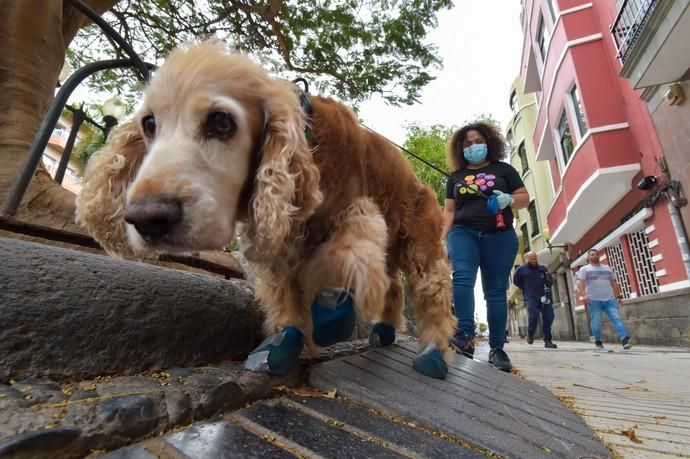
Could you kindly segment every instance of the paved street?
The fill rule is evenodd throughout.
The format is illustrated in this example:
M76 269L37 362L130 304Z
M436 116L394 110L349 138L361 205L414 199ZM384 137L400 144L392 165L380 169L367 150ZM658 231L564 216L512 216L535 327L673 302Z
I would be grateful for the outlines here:
M606 344L606 350L596 350L593 344L577 342L559 342L557 350L544 349L542 340L530 346L525 341L513 340L506 348L520 375L547 388L578 413L600 438L624 458L651 459L690 458L690 385L687 380L690 375L690 349L666 347L636 346L627 351L617 344ZM478 359L486 360L489 347L485 344L479 348Z

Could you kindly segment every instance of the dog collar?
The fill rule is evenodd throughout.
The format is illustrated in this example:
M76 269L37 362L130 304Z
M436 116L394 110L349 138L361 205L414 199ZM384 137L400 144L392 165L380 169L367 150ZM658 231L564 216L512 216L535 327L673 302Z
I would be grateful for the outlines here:
M313 107L310 94L309 94L307 81L303 78L298 78L291 81L296 84L303 83L305 89L303 89L298 86L299 92L300 105L302 108L304 114L305 124L305 129L304 131L305 137L310 144L312 144L313 136L312 124L313 122Z

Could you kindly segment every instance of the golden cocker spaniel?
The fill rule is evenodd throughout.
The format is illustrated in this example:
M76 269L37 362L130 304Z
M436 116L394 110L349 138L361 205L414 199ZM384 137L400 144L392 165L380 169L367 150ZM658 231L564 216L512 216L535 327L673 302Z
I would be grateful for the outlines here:
M414 368L432 377L444 377L452 351L448 344L457 323L451 311L449 267L441 243L442 214L432 190L419 182L405 158L383 138L360 127L354 114L338 101L312 96L313 118L307 123L296 85L270 77L262 68L214 41L175 49L153 77L145 93L144 104L132 120L115 129L107 145L89 161L84 186L77 203L77 217L111 255L130 257L158 251L192 251L221 248L239 233L241 249L256 280L256 294L266 313L265 329L269 337L249 358L245 365L252 370L284 373L295 365L303 346L324 346L348 338L356 318L375 323L371 337L372 344L388 345L403 325L403 289L400 272L405 273L420 338L420 353L414 360Z

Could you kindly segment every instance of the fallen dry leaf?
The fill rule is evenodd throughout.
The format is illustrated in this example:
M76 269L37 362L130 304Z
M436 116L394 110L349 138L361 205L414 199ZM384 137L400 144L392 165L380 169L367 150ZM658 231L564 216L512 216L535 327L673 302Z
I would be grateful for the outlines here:
M610 353L614 353L615 351L612 349L610 349L606 352Z
M621 434L629 438L632 442L637 443L644 443L637 437L635 429L638 426L636 425L629 429L621 431Z
M324 393L316 389L306 387L292 388L282 385L274 388L279 391L293 394L302 397L324 397L325 395Z
M323 396L326 398L333 399L337 398L336 397L337 390L335 388L334 390L328 392Z
M647 383L647 381L645 380L637 380L639 381L635 381L635 383Z

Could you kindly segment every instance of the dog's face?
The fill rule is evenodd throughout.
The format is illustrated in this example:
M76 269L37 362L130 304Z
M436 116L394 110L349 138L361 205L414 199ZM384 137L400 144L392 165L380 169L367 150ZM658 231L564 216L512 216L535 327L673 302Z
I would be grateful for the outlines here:
M265 77L257 74L257 68L243 57L229 55L214 44L208 44L175 51L155 74L146 92L144 102L135 119L147 145L147 152L137 175L127 190L125 214L129 242L135 250L164 250L169 251L219 249L233 237L238 205L241 193L249 178L252 156L258 154L266 117L258 91Z

